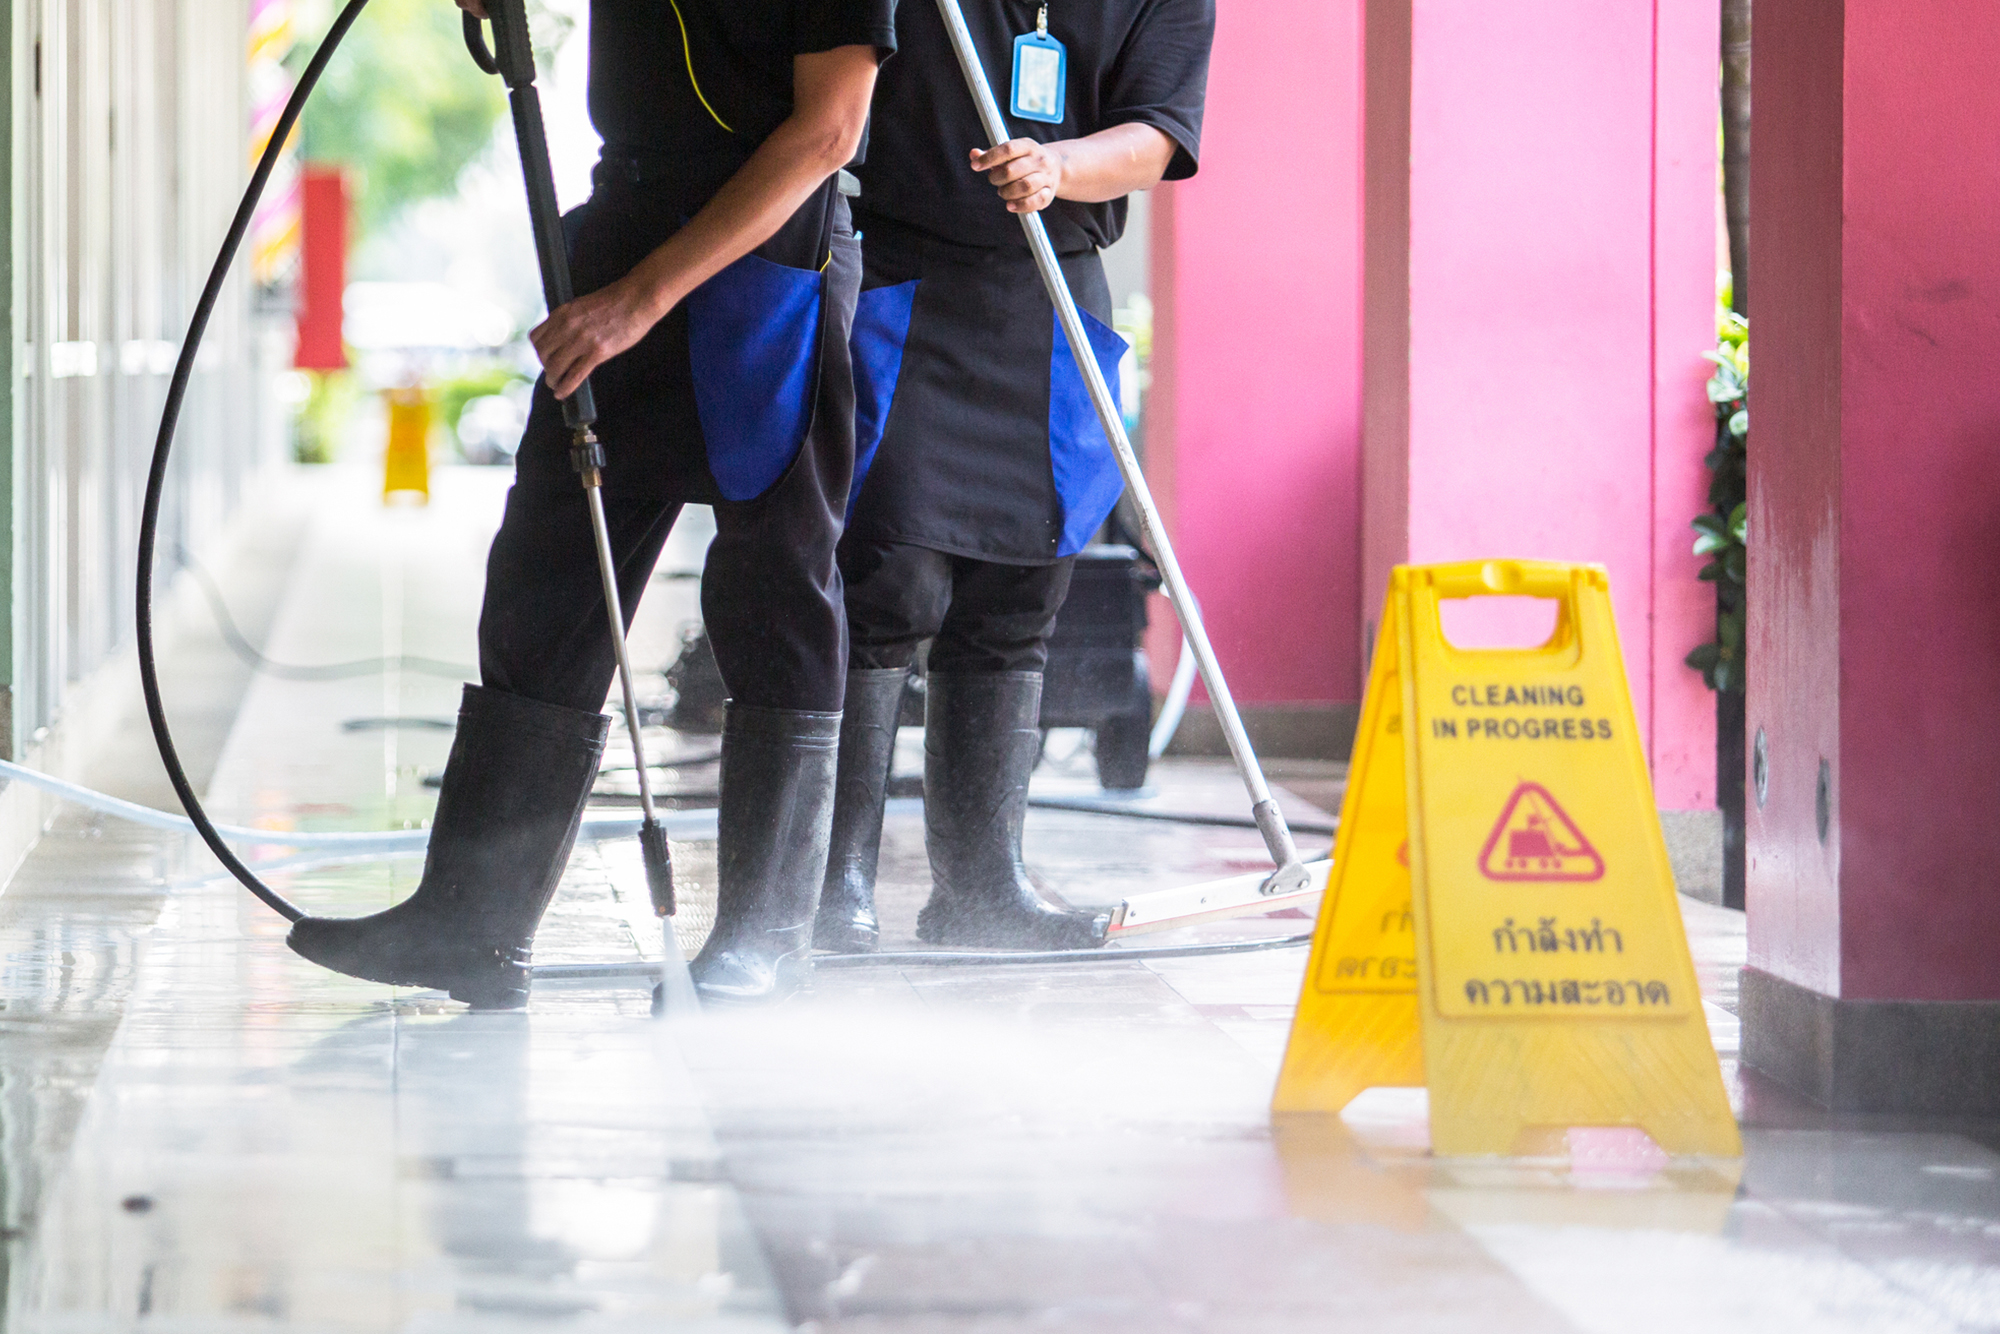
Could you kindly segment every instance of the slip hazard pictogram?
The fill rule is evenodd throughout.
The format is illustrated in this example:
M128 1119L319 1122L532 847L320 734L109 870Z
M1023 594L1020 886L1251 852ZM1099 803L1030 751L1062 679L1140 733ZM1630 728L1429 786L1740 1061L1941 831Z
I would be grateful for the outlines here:
M1604 859L1550 793L1538 783L1524 782L1515 790L1481 852L1479 864L1482 875L1497 881L1596 881L1604 876Z

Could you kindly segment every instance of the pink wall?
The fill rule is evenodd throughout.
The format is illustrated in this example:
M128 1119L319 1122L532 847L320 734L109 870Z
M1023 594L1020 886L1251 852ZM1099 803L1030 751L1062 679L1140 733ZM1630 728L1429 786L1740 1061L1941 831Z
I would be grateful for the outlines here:
M1156 295L1155 381L1149 407L1148 466L1234 692L1246 703L1356 701L1360 691L1357 566L1359 394L1359 0L1221 5L1199 176L1155 192L1152 286ZM1156 615L1156 661L1170 666L1176 637Z
M1763 0L1759 5L1752 323L1757 335L1751 604L1754 630L1749 723L1770 736L1770 796L1750 825L1750 960L1759 967L1830 995L1862 999L2000 999L2000 898L1991 887L2000 856L2000 581L2000 316L2000 84L2000 27L1970 22L1951 0ZM1831 823L1823 845L1816 823L1816 773L1828 762Z
M1703 561L1693 556L1691 519L1707 505L1709 478L1703 461L1714 442L1714 416L1704 388L1714 367L1701 356L1714 344L1716 314L1719 76L1720 0L1663 0L1655 6L1654 169L1651 392L1652 396L1652 603L1648 632L1651 758L1657 800L1666 809L1703 809L1716 804L1715 697L1683 660L1695 645L1711 637L1715 606L1712 587L1697 578ZM1631 670L1640 671L1634 642Z
M1840 992L1838 844L1823 848L1816 834L1815 791L1818 759L1839 754L1839 580L1840 440L1842 0L1764 0L1756 15L1752 268L1753 373L1757 394L1750 494L1748 733L1766 732L1772 781L1762 804L1750 793L1746 849L1750 963L1826 995Z
M1717 0L1663 0L1657 7L1560 0L1483 7L1424 0L1369 0L1367 419L1363 490L1363 617L1373 625L1390 564L1506 555L1603 562L1609 567L1636 709L1649 734L1660 804L1675 809L1714 803L1713 699L1680 659L1712 630L1713 600L1697 579L1687 523L1703 505L1710 422L1702 389L1713 332Z
M1649 734L1658 798L1673 809L1714 803L1713 699L1680 659L1712 629L1713 595L1697 580L1688 522L1704 503L1710 430L1701 353L1713 344L1717 0L1659 0L1649 7L1549 0L1495 8L1421 0L1274 0L1221 7L1201 175L1157 192L1154 217L1155 379L1148 426L1149 468L1235 689L1246 703L1353 702L1361 691L1365 645L1392 563L1505 554L1602 561L1611 566L1636 706ZM1152 643L1164 677L1177 637L1162 615Z

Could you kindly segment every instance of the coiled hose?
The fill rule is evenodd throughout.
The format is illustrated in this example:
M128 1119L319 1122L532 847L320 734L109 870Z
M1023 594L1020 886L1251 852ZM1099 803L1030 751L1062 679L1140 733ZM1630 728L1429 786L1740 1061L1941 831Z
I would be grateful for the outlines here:
M136 617L136 642L142 686L149 723L168 777L191 822L216 857L249 892L289 921L298 922L306 914L266 884L235 854L206 812L185 771L167 721L159 682L153 627L154 570L160 513L172 448L198 353L233 264L247 235L268 183L308 99L337 49L369 1L347 0L299 79L254 170L196 306L173 373L148 474L138 538Z

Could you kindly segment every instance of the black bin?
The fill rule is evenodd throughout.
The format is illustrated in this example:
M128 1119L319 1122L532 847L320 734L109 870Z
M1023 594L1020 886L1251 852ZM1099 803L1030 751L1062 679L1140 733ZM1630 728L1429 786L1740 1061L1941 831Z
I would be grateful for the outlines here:
M1104 544L1087 547L1079 556L1071 585L1050 638L1040 721L1042 727L1083 727L1093 729L1100 785L1108 789L1137 789L1146 781L1151 723L1151 691L1148 660L1141 643L1148 623L1146 597L1159 587L1159 577L1138 551L1129 546Z

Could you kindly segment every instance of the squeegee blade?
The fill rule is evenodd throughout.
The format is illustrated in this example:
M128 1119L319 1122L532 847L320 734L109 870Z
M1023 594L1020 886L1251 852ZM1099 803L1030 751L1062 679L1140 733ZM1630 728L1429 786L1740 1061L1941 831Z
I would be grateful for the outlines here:
M1316 902L1325 889L1332 862L1324 860L1305 864L1309 877L1305 889L1271 896L1262 892L1270 874L1258 873L1139 894L1127 898L1113 913L1112 938L1169 930L1208 921L1263 914L1288 908L1303 909Z

